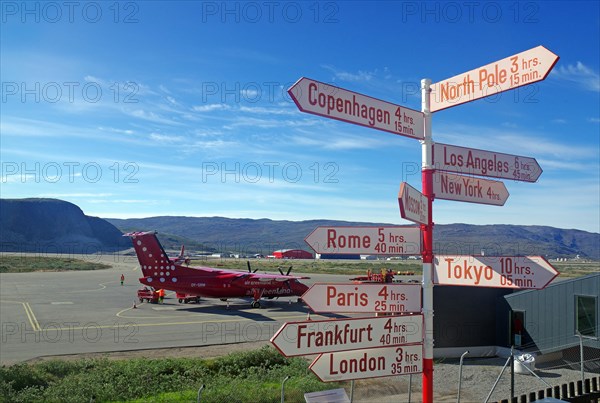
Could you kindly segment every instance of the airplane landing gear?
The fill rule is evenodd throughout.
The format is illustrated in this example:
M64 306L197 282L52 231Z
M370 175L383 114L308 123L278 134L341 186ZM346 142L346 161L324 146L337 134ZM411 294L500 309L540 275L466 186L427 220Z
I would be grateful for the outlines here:
M251 303L251 307L254 308L260 308L261 306L260 301L259 301L262 296L264 292L264 289L254 289L253 292L253 302Z

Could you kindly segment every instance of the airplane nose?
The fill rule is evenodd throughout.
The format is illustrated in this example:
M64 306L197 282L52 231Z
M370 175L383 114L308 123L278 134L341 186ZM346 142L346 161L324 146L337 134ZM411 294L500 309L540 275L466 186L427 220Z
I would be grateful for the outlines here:
M294 294L298 295L299 296L303 295L309 288L309 287L302 283L298 282L296 282L293 286Z

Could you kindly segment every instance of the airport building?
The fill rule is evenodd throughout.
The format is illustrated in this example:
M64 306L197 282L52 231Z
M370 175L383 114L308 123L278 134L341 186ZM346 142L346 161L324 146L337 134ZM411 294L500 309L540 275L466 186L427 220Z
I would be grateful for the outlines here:
M558 359L580 346L580 334L584 336L586 349L596 349L595 356L600 355L600 308L599 304L600 282L600 273L571 279L555 281L542 290L514 291L510 289L449 286L434 286L434 305L435 319L434 323L435 357L458 357L468 349L471 356L508 356L512 344L518 350L524 352L535 352L538 356L538 360L549 359Z
M313 255L305 250L297 249L284 249L282 250L278 250L273 252L274 258L279 259L313 259Z

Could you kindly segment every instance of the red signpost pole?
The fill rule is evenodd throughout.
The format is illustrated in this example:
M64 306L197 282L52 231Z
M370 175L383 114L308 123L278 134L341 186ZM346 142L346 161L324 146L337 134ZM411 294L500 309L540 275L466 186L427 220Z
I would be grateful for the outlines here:
M434 169L432 151L432 137L430 103L431 79L425 79L421 81L422 99L422 111L425 116L425 137L422 142L422 194L427 197L428 209L429 213L426 225L421 226L423 237L422 251L423 271L422 287L424 324L424 339L422 402L427 403L433 403L433 347L434 343L433 336L433 225L433 213L432 206L434 197L433 190L433 179Z

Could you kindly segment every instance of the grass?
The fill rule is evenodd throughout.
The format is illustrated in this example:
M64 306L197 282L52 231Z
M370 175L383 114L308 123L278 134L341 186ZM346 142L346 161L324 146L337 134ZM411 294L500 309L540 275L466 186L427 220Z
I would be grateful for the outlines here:
M369 269L374 273L379 273L383 269L390 269L395 272L418 275L422 274L422 261L397 260L385 261L344 260L285 260L263 259L250 259L251 268L260 272L278 273L278 267L285 272L292 266L292 274L297 273L309 274L313 273L351 275L365 275ZM18 273L40 271L94 270L109 269L110 265L71 258L31 256L13 256L4 254L0 256L0 273ZM600 268L600 262L579 262L575 261L563 262L552 261L551 263L560 273L560 277L572 278L599 272ZM206 266L236 270L247 270L246 260L240 259L210 259L208 260L195 260L191 261L191 266Z
M60 401L65 402L88 402L92 396L99 402L185 402L196 401L198 390L202 385L206 385L202 392L202 401L221 402L280 402L281 381L287 376L291 376L285 385L286 402L303 402L303 393L339 387L334 384L320 382L308 369L308 362L301 358L285 358L272 347L267 346L260 349L234 353L214 359L189 358L141 359L114 361L106 359L83 359L75 361L52 360L34 364L19 364L0 368L0 402Z
M2 255L0 258L0 273L19 273L41 271L57 271L80 270L98 270L111 268L106 264L87 262L83 260L71 258L26 256L12 256Z
M570 262L557 262L551 261L550 264L558 270L560 274L559 277L564 277L569 278L578 277L594 273L600 272L600 262L578 262L574 261Z
M313 273L330 274L359 275L365 275L368 269L375 273L379 273L383 269L390 269L396 272L422 274L422 265L420 262L399 260L383 261L347 260L285 260L263 259L249 259L252 270L258 269L258 273L267 272L278 273L279 267L285 274L290 266L292 266L292 273L304 273L309 274ZM247 265L246 260L238 259L221 259L217 260L192 260L191 266L207 266L226 269L239 270L247 270Z

